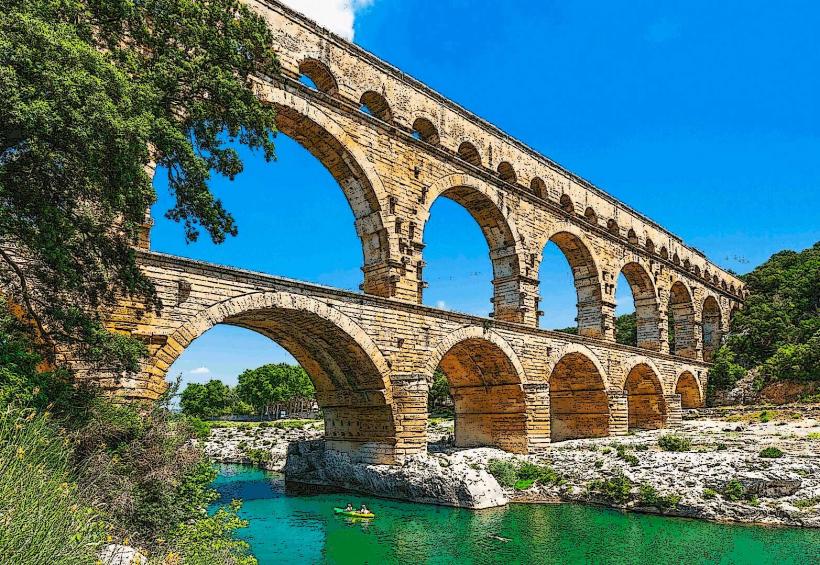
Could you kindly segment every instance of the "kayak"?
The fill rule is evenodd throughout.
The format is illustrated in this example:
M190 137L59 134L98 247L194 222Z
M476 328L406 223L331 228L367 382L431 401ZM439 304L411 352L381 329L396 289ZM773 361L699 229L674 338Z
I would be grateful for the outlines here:
M375 518L375 514L371 512L365 512L365 513L358 511L348 511L343 508L334 507L334 512L341 515L359 518Z

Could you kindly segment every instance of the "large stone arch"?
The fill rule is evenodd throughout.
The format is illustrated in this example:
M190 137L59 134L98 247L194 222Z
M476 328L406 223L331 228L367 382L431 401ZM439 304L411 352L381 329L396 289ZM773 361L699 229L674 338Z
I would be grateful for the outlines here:
M565 257L571 268L577 299L577 325L579 335L601 338L605 335L605 324L600 261L591 242L583 232L573 225L563 222L547 233L547 237L539 245L540 253L537 265L541 264L544 249L549 242L555 243ZM549 307L541 301L542 306Z
M191 342L217 324L235 325L256 331L278 342L297 359L310 376L316 389L316 397L325 419L325 439L329 446L364 461L377 462L393 462L396 439L396 426L389 366L375 342L348 316L317 299L285 292L257 292L230 298L202 310L176 330L154 356L148 369L155 379L163 379L169 367Z
M606 437L610 431L610 411L607 391L609 387L605 370L595 355L587 348L581 345L570 345L557 352L556 361L550 370L549 389L550 415L550 433L552 441L591 437Z
M387 192L377 171L362 149L350 136L338 122L318 106L288 90L262 85L260 89L260 98L277 108L277 126L280 132L295 140L319 160L337 181L353 212L356 232L362 243L364 280L363 289L366 293L393 298L402 291L391 281L389 263L400 255L386 228L387 223L382 206L387 200Z
M527 405L523 385L525 378L520 360L505 340L493 332L473 327L462 329L450 334L438 344L426 366L427 376L431 378L435 370L439 369L447 376L455 410L455 445L461 447L492 446L513 452L526 453L528 448Z
M637 346L641 348L660 352L661 348L660 340L661 338L658 297L654 281L648 270L640 263L636 261L628 261L620 269L631 290L635 309L637 333Z
M665 427L668 417L668 408L666 404L663 387L657 368L647 360L642 360L633 365L627 373L623 388L627 398L628 422L629 429L658 429Z
M676 379L675 388L675 394L681 395L681 408L688 409L703 407L705 403L705 396L703 387L695 372L687 369L681 372Z
M497 320L518 322L522 321L520 276L526 268L522 264L521 240L514 219L507 218L511 211L504 203L502 194L499 190L476 178L465 174L452 174L439 179L430 186L426 200L419 214L423 234L434 202L440 197L451 199L466 209L478 224L487 243L493 271L493 294L494 316Z

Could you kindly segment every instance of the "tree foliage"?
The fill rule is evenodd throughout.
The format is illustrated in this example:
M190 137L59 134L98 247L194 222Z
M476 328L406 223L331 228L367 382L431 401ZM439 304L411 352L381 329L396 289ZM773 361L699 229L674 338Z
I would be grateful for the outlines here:
M211 379L206 384L194 383L189 383L180 395L180 405L184 413L191 416L201 418L212 418L232 412L236 398L233 390L218 379Z
M436 370L434 374L434 380L430 387L428 395L428 408L432 409L444 407L452 402L450 391L449 382L446 375L440 370Z
M267 364L255 369L246 370L239 375L236 393L239 399L250 404L259 415L264 414L269 407L278 403L285 403L293 400L311 398L315 392L313 385L307 373L302 367L281 363L279 364Z
M804 381L820 379L820 241L812 247L800 252L784 251L775 254L767 261L743 277L750 293L744 308L735 313L724 346L717 352L714 366L710 374L716 388L728 388L749 369L756 368L764 382L779 379Z
M233 218L207 188L212 172L232 178L243 170L237 151L228 145L236 140L273 158L274 110L258 101L251 86L251 76L277 74L271 35L263 19L238 0L0 0L0 167L0 284L35 322L41 335L87 347L86 353L131 369L142 349L102 330L93 312L117 292L140 299L146 309L158 306L151 285L138 269L131 244L155 196L148 164L154 163L166 171L175 203L165 216L184 225L187 240L196 240L201 228L217 243L238 232Z
M636 313L632 313L618 316L615 321L615 332L616 342L625 345L637 346L637 332Z

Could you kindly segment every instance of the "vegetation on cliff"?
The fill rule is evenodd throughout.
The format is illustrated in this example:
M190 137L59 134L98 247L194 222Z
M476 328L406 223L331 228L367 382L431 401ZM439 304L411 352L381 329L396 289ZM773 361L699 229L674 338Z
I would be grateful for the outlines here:
M758 376L757 383L760 387L775 380L820 381L820 241L802 252L781 251L748 274L742 276L750 293L744 308L734 314L730 330L715 357L715 364L710 374L710 387L717 389L729 388L749 370L755 370Z

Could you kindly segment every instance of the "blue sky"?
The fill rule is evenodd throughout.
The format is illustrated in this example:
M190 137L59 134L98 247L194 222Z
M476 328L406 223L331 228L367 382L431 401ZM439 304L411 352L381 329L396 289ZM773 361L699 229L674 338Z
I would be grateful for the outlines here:
M809 2L585 2L450 0L404 2L397 0L292 0L296 5L365 48L421 80L670 229L724 267L745 273L782 248L803 249L820 239L820 53L816 32L820 27L820 4ZM348 205L334 180L313 157L290 139L278 137L278 162L266 164L260 156L243 151L247 169L233 182L215 177L212 186L238 220L239 236L217 247L205 239L186 246L181 228L161 217L169 202L165 181L159 174L152 248L161 251L356 290L361 280L361 251ZM435 203L425 234L426 303L482 315L490 312L491 270L486 245L474 220L455 203L441 200ZM293 360L270 340L246 330L218 326L192 344L170 371L187 381L219 378L233 384L239 371L269 362ZM569 268L557 249L548 249L541 269L544 328L574 325L575 299ZM631 311L628 285L619 285L619 314Z

